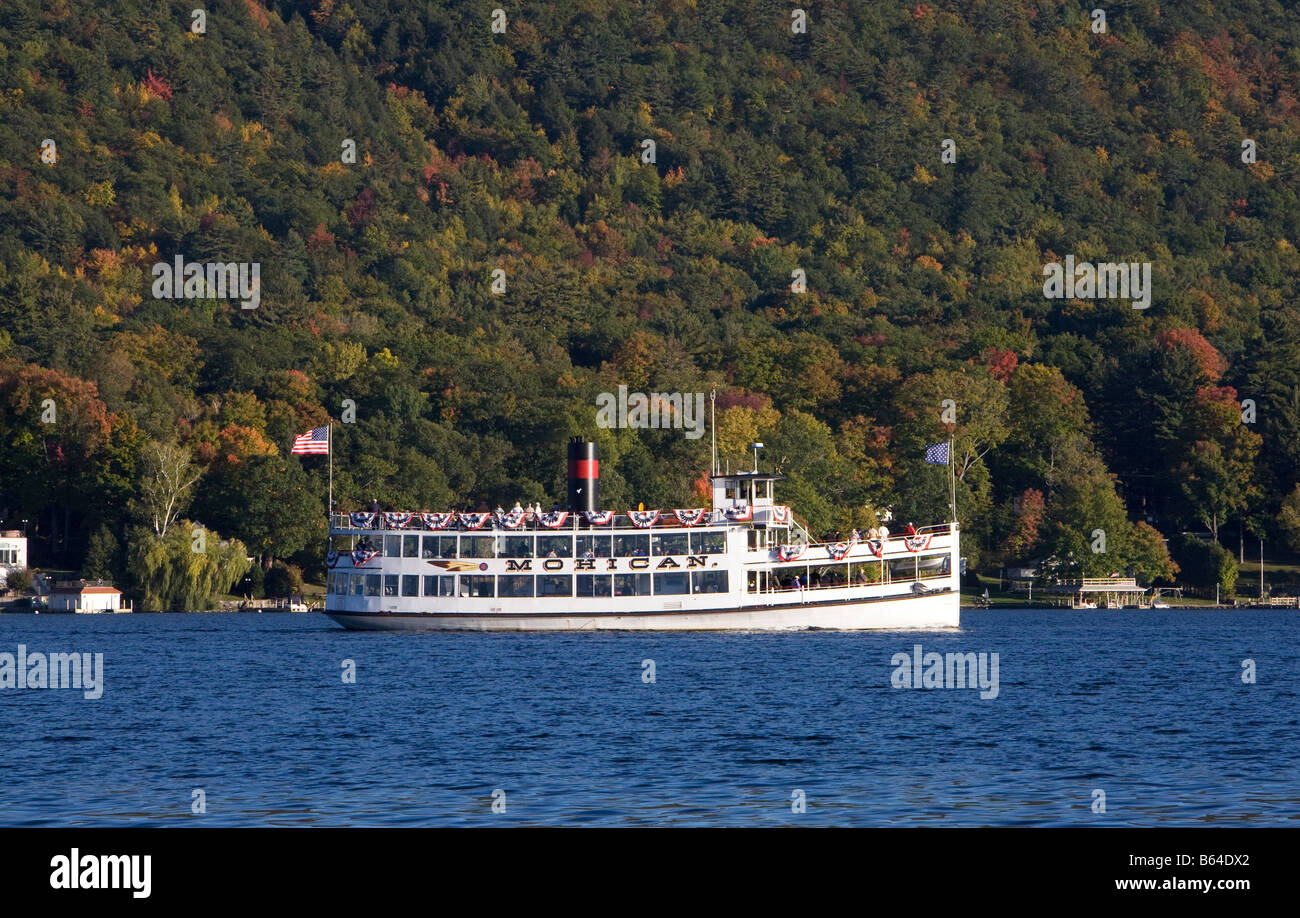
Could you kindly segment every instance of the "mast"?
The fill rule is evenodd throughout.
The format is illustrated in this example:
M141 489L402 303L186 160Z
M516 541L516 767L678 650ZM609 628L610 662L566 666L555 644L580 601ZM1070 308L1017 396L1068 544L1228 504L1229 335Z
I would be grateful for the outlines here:
M711 477L716 476L718 471L717 462L716 431L716 388L710 391L710 397L711 417L710 421L711 435Z

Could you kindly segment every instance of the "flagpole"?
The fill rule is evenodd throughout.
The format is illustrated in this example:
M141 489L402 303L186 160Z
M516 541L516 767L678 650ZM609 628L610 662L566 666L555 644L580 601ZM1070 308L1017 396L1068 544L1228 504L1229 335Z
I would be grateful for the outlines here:
M953 440L950 438L948 454L950 473L950 507L952 522L957 522L956 506L955 475L955 457L953 449Z
M327 423L327 447L329 472L328 479L329 483L328 488L327 533L329 532L329 528L332 524L332 509L333 505L332 498L332 423Z

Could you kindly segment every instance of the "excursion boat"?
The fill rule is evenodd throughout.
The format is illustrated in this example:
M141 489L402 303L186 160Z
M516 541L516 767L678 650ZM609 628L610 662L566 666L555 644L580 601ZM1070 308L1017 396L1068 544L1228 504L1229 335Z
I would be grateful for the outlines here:
M533 514L521 508L496 512L357 512L332 514L325 615L349 629L405 631L466 630L474 631L860 629L941 629L959 625L959 534L956 522L924 527L912 535L816 542L789 507L774 502L774 486L783 476L754 472L713 474L711 508L615 511L598 509L599 466L595 443L576 440L569 444L568 508Z

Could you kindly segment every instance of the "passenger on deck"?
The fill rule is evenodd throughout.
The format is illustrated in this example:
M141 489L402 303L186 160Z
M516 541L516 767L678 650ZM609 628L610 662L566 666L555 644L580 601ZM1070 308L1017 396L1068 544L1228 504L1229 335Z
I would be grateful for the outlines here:
M909 536L915 536L917 532L913 524L909 522L904 533Z

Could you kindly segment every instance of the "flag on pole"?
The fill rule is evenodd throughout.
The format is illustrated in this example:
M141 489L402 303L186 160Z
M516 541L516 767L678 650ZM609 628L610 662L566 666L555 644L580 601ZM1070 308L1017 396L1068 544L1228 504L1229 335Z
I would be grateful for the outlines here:
M313 429L295 438L290 454L329 454L329 435L328 426L322 426Z
M950 460L949 442L942 442L927 447L925 454L925 462L931 464L941 464L948 465Z

